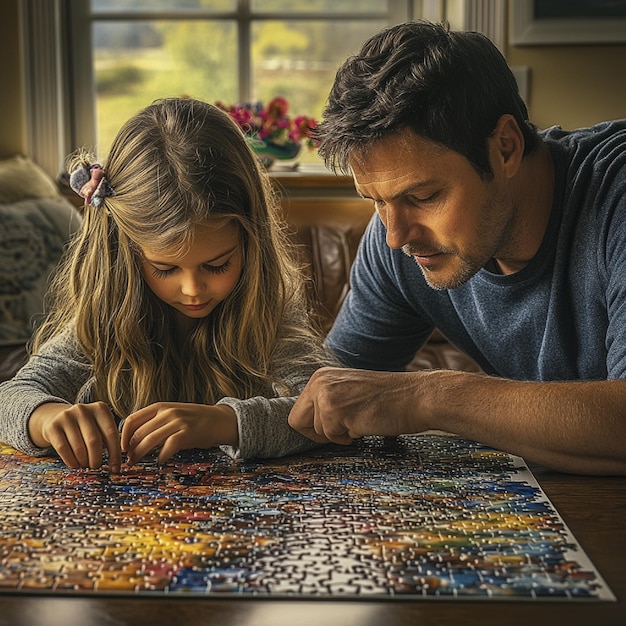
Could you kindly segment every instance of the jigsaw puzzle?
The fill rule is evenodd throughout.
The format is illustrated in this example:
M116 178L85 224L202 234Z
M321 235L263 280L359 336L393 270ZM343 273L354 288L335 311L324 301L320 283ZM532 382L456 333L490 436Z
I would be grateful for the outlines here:
M235 462L218 451L189 451L162 466L151 460L112 476L104 471L75 471L53 458L33 459L0 445L0 591L7 593L104 594L184 594L293 597L403 599L505 599L616 600L522 460L470 441L437 434L386 439L369 437L350 447L330 446L305 455L270 461Z

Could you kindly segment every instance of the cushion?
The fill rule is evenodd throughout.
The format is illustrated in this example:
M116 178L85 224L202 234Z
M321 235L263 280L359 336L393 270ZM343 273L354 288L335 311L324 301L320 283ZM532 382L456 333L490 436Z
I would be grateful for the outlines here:
M49 275L58 262L68 238L77 228L80 218L78 213L68 201L61 197L55 198L30 199L10 204L0 204L0 307L0 342L7 344L29 339L33 329L34 317L43 312L43 300L47 287Z
M59 195L59 191L54 181L46 174L44 170L27 157L18 155L8 159L0 160L0 203L10 203L29 198L52 198Z
M30 339L37 316L43 312L43 301L51 272L57 264L69 238L80 224L81 216L68 200L61 196L53 180L39 167L27 158L18 156L0 162L0 345L19 343Z

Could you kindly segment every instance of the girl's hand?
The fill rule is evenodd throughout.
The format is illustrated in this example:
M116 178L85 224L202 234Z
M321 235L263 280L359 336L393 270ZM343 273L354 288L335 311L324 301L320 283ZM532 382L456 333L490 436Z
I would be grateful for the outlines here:
M49 403L39 406L31 415L28 426L30 438L37 447L53 447L67 466L75 469L82 468L98 469L102 466L103 448L107 448L109 455L109 467L111 472L119 473L121 464L121 447L116 421L109 407L103 402L71 405L60 403Z
M219 445L238 446L238 432L236 415L232 408L226 405L201 405L203 404L159 402L139 410L127 417L122 428L121 447L127 454L127 462L129 466L137 462L155 448L161 447L158 457L159 463L164 463L180 450L195 448L209 448Z

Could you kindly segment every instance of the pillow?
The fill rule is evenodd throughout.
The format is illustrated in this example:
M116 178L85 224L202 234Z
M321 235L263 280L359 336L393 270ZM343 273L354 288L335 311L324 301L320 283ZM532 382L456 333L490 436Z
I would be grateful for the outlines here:
M71 235L79 226L81 219L80 215L70 202L58 194L57 197L32 198L10 203L0 203L0 345L27 341L31 336L36 319L43 311L43 301L50 273L58 263L66 243ZM0 182L0 189L5 190Z
M27 157L19 155L8 159L0 160L0 203L16 202L28 198L52 198L60 195L58 188L52 178L48 176L44 170Z

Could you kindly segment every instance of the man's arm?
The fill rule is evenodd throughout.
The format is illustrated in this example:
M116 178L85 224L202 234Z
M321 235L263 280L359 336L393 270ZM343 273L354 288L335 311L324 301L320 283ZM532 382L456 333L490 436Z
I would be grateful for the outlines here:
M290 413L289 423L297 430L314 440L348 444L354 439L369 435L389 436L421 432L432 429L453 433L508 452L559 471L581 474L597 474L626 475L626 381L536 382L514 381L465 372L441 370L391 373L337 368L325 368L315 373Z

